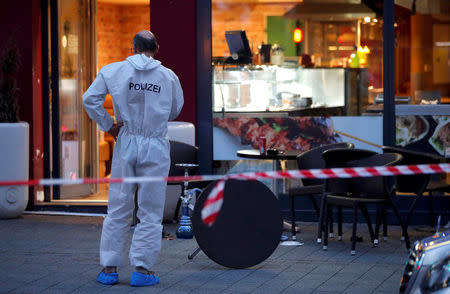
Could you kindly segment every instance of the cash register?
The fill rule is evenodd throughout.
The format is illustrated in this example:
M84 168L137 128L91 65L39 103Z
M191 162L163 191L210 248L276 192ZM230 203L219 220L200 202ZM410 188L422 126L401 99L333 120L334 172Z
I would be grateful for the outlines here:
M226 31L225 36L229 50L231 56L225 59L225 64L252 64L252 54L246 34L245 30L235 30L233 31Z

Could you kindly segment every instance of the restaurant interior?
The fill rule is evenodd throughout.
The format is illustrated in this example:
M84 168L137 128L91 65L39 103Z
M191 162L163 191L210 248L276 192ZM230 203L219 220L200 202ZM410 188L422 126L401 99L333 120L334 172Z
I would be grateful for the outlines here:
M349 117L382 115L383 77L383 1L357 0L307 0L299 1L277 0L212 0L212 40L213 94L213 120L244 117L251 115L273 117L347 116ZM429 1L395 0L395 100L397 104L422 105L437 107L450 103L450 3L444 0ZM150 0L96 0L95 52L96 71L107 64L122 60L131 54L131 41L134 34L141 29L150 29ZM71 1L67 1L67 6L63 5L61 38L70 44L62 49L62 80L72 80L73 74L70 68L78 51L71 49L74 45L83 46L81 40L76 41L77 31L70 21L75 22L80 17L75 10L70 8ZM106 133L98 130L98 177L109 177L114 140ZM95 191L68 193L59 200L103 204L107 201L107 184L100 184ZM74 113L62 113L63 125L69 126L62 145L71 150L70 142L81 136L75 131L70 134L70 125L82 119ZM216 157L214 163L217 172L228 172L236 162L236 158L224 158ZM71 177L71 161L81 161L78 157L74 159L67 158L64 176ZM111 97L106 97L105 108L114 116ZM447 117L450 113L443 112L442 124L447 128ZM67 90L75 85L67 84Z

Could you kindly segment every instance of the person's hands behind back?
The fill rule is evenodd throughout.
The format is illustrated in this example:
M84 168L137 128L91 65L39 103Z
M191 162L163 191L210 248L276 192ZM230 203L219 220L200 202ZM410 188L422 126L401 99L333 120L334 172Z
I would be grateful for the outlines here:
M117 137L119 133L120 129L123 126L123 122L119 122L121 123L113 123L112 127L106 132L113 137L116 142L117 138Z

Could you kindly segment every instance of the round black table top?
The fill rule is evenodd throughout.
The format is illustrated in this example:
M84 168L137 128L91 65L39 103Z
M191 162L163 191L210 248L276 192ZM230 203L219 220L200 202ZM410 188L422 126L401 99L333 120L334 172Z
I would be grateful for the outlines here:
M233 268L245 268L253 266L263 261L271 255L278 245L282 232L282 218L279 201L267 186L258 181L226 180L223 197L223 204L214 224L210 227L203 223L201 216L201 211L207 197L217 182L213 182L205 188L196 201L192 217L192 223L196 240L200 248L210 259L223 266Z
M261 154L259 150L255 149L250 149L252 150L238 150L237 152L237 156L245 158L259 159L263 159L284 160L295 160L297 156L302 152L300 151L279 151L278 155Z

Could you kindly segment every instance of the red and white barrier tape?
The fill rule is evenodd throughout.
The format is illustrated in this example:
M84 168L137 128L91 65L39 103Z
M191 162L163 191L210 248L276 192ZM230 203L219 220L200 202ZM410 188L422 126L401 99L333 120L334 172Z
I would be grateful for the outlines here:
M346 168L319 169L301 170L293 170L274 172L259 172L229 175L219 181L209 195L204 204L201 214L202 220L206 225L211 226L215 221L223 203L223 198L225 183L225 179L238 179L242 180L267 179L292 178L317 178L321 179L332 178L345 178L368 177L382 176L403 175L431 174L440 173L450 173L450 164L444 163L442 164L433 164L390 166L364 167Z
M209 195L202 210L202 219L208 226L213 224L221 207L223 200L223 193L225 185L225 180L229 179L248 180L293 178L291 179L314 178L322 179L331 178L344 178L365 177L384 176L425 174L450 173L450 163L442 163L440 164L404 165L394 166L386 166L366 167L344 168L320 169L253 172L225 175L209 175L165 177L134 177L95 179L90 178L78 179L38 179L19 181L0 181L0 186L34 186L39 185L43 186L62 185L90 184L101 183L130 183L159 182L208 181L219 180L219 181Z

